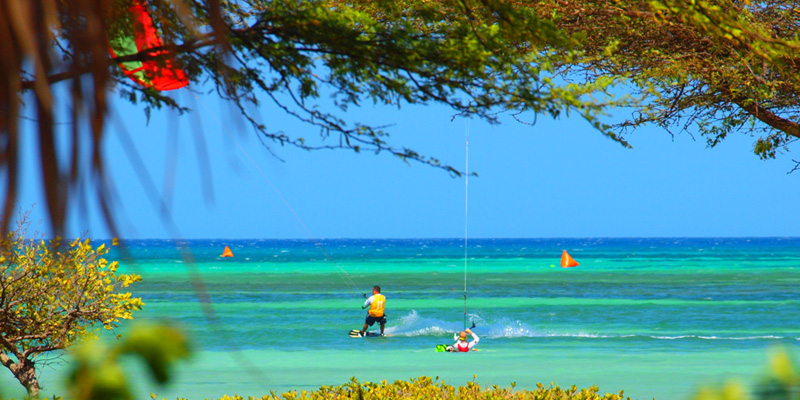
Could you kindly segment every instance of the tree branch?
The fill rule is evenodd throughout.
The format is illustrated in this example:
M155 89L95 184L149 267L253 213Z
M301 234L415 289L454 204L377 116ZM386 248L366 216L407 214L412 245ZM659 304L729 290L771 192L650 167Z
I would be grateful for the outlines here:
M0 335L0 345L5 348L19 359L20 359L22 355L20 354L18 349L4 337L5 336ZM7 358L1 351L0 353L0 361L4 362L2 364L7 366L5 362L2 357L6 357Z
M23 357L27 358L34 355L55 350L61 350L66 348L66 346L62 344L54 344L56 345L38 346L34 346L27 349L23 352Z
M754 117L775 129L794 137L800 138L800 124L782 117L765 108L760 106L755 100L733 96L731 100L735 104Z
M9 357L3 353L0 352L0 364L6 367L7 368L16 376L18 369L18 367L16 363Z

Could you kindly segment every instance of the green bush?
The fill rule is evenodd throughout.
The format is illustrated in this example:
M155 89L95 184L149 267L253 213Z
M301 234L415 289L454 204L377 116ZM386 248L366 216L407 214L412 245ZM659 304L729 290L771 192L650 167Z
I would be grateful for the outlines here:
M537 384L537 389L514 391L515 386L513 382L510 388L502 388L495 385L484 388L476 382L469 382L464 386L454 387L436 378L427 377L423 376L406 381L399 380L392 383L385 381L379 383L367 382L361 383L354 377L348 383L338 386L323 386L314 391L291 391L279 395L273 392L260 398L260 400L343 400L347 399L360 400L379 399L383 400L400 399L452 399L469 400L473 399L492 400L508 399L529 400L623 400L623 393L599 395L597 386L579 390L574 385L566 390L556 386L545 387L541 384ZM220 400L245 400L244 396L223 396ZM253 397L248 397L247 400L258 400ZM150 396L155 400L156 395Z

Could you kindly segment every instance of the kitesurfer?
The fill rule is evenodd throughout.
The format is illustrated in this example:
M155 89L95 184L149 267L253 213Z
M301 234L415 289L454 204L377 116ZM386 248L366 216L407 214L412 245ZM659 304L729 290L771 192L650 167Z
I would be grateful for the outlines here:
M480 341L479 337L468 328L459 333L458 341L452 346L452 352L468 352ZM472 336L473 340L467 343L467 334Z
M385 309L385 296L381 294L381 288L378 286L374 286L372 293L374 294L367 299L362 309L369 307L368 313L362 331L360 332L360 336L365 336L366 330L376 322L380 322L380 333L383 337L386 322Z

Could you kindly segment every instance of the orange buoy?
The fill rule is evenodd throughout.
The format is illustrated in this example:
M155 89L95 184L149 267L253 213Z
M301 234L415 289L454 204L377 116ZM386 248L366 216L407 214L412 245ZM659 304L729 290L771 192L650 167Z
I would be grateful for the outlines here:
M233 257L233 254L231 250L228 246L225 246L223 253L221 256L222 257Z
M579 265L579 263L577 262L564 250L561 257L561 266L564 268L575 267Z

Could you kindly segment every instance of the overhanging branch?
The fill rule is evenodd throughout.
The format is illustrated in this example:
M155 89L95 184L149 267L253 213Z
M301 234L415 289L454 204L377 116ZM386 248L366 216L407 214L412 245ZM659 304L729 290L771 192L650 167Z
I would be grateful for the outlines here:
M763 107L751 99L747 99L740 97L733 97L732 102L741 108L751 115L767 125L788 135L800 138L800 124L782 117Z

